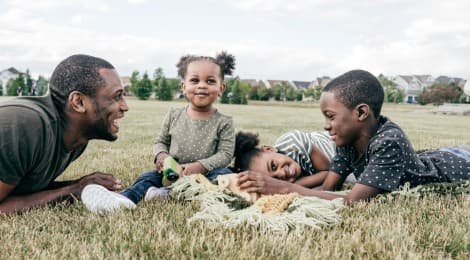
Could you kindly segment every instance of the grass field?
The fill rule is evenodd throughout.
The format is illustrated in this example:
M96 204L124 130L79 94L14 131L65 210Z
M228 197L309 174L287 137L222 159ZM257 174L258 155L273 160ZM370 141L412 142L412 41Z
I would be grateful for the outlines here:
M320 230L307 230L299 236L292 234L281 236L261 233L250 227L237 230L211 229L203 224L188 226L185 220L196 212L198 206L193 204L162 201L140 204L135 211L124 211L102 218L87 211L80 202L70 206L63 205L30 211L25 214L0 217L0 250L2 259L65 259L122 259L133 258L154 259L167 258L184 259L188 258L229 259L368 259L432 259L447 258L470 259L470 200L468 196L455 198L432 196L422 200L402 199L390 201L373 201L367 204L360 203L341 211L342 222L338 225ZM126 188L142 172L152 168L152 146L155 135L159 130L165 113L170 106L182 106L186 103L148 101L144 102L131 99L127 101L131 108L121 126L117 142L92 141L84 154L62 175L60 179L72 179L94 171L111 172L122 179ZM256 103L247 106L229 105L217 105L221 112L233 116L237 129L259 132L263 144L270 144L282 133L290 129L313 130L322 130L323 120L317 104L304 104ZM435 115L429 112L433 108L411 105L385 105L383 113L402 126L409 136L416 149L434 148L459 144L470 145L470 117L461 116Z

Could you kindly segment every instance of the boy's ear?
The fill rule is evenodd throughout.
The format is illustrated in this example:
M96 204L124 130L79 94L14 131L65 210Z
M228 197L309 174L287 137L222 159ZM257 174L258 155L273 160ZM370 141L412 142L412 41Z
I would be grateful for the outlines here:
M355 111L356 109L357 116L360 121L365 121L363 120L367 119L370 114L371 111L369 105L365 104L366 103L362 103L358 105L357 104Z
M271 146L263 145L261 148L262 151L265 152L277 152L279 151L275 148Z
M185 91L185 87L186 87L183 80L180 82L180 86L183 93L183 95Z
M85 100L84 99L86 98L84 94L78 91L72 91L69 95L68 99L71 109L79 113L82 113L86 112Z

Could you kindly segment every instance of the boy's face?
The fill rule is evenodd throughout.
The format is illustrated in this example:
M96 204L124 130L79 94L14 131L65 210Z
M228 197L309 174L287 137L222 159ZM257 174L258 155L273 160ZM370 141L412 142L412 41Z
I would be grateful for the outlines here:
M325 118L325 122L324 129L329 132L329 134L334 142L339 147L355 143L359 139L360 135L360 129L361 125L359 124L358 115L355 111L349 109L341 102L336 98L333 92L323 92L320 98L320 108Z

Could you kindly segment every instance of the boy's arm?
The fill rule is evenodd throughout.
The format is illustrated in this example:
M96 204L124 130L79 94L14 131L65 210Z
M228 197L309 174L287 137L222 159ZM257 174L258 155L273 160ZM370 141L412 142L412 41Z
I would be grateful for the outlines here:
M303 177L297 180L295 183L304 187L309 188L313 188L322 185L328 173L328 171L321 171L323 172L318 172L313 175Z
M319 189L322 190L329 191L333 191L341 189L342 186L346 178L346 177L343 176L337 173L332 171L328 171L324 181L320 187Z
M346 195L342 195L326 191L305 188L295 183L292 183L276 179L261 173L251 171L240 173L239 182L240 189L247 192L253 192L267 195L272 194L285 194L295 192L304 196L315 196L323 199L330 200L338 198L344 199L344 204L349 204L352 202L364 200L368 200L385 191L361 184L355 184L350 192Z

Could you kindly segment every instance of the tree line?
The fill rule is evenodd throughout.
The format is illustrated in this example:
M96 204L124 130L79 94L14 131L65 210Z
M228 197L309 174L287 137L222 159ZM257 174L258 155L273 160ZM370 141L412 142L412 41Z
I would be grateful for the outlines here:
M248 100L254 100L267 101L273 99L277 101L300 101L307 97L311 97L314 99L319 99L321 92L321 88L309 89L305 91L296 89L292 86L286 83L282 83L269 88L261 82L257 86L253 86L243 81L238 77L226 78L226 89L221 96L220 102L226 104L247 104ZM168 101L175 99L184 98L181 93L180 79L166 78L162 68L157 68L151 78L146 71L141 75L139 71L135 71L131 74L130 81L131 85L130 90L136 97L142 100L146 100L152 97L158 100Z
M42 76L38 76L38 80L34 81L30 75L29 70L27 70L25 74L21 73L15 78L9 80L6 84L6 93L3 93L3 87L0 82L0 96L4 95L13 96L41 96L47 93L48 87L48 80Z
M296 89L285 81L269 88L261 81L255 87L243 81L238 77L232 77L226 79L227 86L219 101L225 104L247 104L248 100L267 101L271 100L280 101L286 101L319 100L322 90L324 86L318 85L313 88L304 89ZM158 100L167 101L184 98L181 92L180 79L172 78L166 78L162 68L156 68L151 78L146 71L141 75L139 71L135 71L131 74L130 81L131 85L130 90L137 98L144 100L153 97ZM422 90L417 97L417 102L423 105L433 103L431 104L439 105L445 102L452 103L462 103L467 102L466 96L461 88L455 83L446 84L442 83L436 83L431 86ZM21 73L17 78L9 80L6 85L6 93L3 93L3 87L0 83L0 95L18 96L22 95L37 96L42 96L47 92L48 86L48 80L40 75L35 82L30 76L29 69L25 73ZM405 92L400 88L390 78L380 75L378 78L384 89L385 97L383 102L392 103L400 103L404 102Z

